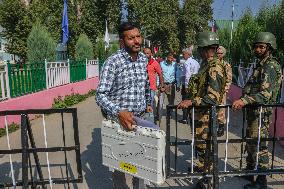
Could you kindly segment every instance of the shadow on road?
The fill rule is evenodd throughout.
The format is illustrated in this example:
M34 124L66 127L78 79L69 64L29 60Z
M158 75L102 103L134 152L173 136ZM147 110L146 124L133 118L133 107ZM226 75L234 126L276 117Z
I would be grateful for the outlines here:
M111 172L109 172L108 168L102 165L102 158L101 153L102 155L101 138L101 129L99 128L95 128L92 133L92 139L91 143L87 146L87 150L84 151L81 156L82 165L83 171L86 173L83 176L89 188L95 189L112 188Z

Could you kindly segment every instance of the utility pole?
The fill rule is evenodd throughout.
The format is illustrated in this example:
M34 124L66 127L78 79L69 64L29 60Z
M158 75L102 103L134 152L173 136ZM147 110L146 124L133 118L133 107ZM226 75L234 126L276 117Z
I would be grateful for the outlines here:
M232 57L231 51L232 51L231 47L232 47L233 34L234 24L234 14L235 4L235 0L232 0L232 12L231 19L232 17L231 24L231 31L230 35L231 33L230 37L229 48L229 61L231 61Z
M230 44L232 42L233 36L234 22L234 13L235 5L235 1L233 0L232 3L232 14L231 27L231 33Z

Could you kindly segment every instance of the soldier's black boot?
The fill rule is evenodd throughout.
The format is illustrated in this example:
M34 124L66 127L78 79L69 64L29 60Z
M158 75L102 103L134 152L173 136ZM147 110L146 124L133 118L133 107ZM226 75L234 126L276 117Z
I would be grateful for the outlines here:
M251 183L244 186L244 189L267 189L267 179L265 175L259 175L256 180L256 181Z
M251 182L254 182L254 176L252 175L244 175L246 176L242 176L240 177ZM246 169L244 170L252 170L255 168L253 166L247 165Z

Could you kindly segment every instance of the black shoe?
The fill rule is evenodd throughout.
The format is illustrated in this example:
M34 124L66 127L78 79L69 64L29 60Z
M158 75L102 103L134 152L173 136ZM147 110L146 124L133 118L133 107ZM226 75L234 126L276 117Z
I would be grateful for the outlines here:
M267 189L267 180L265 175L259 175L256 180L255 182L248 184L244 186L244 189Z
M217 130L217 137L222 137L224 134L224 129L225 131L224 126L224 125L221 126L220 124Z
M184 124L188 124L188 121L185 119L181 119L183 120L178 120L178 122Z

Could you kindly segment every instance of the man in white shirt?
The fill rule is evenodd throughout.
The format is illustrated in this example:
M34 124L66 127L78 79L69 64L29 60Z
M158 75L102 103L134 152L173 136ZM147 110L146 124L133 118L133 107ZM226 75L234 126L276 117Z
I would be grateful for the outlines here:
M183 68L184 66L183 72L184 70L184 80L182 84L182 89L181 93L182 97L182 100L186 99L186 93L188 86L189 81L192 76L192 75L197 74L200 67L199 63L194 59L191 57L192 53L192 47L188 48L186 48L182 50L184 60L185 60L184 64ZM178 121L181 123L186 124L187 124L188 111L187 109L183 109L183 119Z

